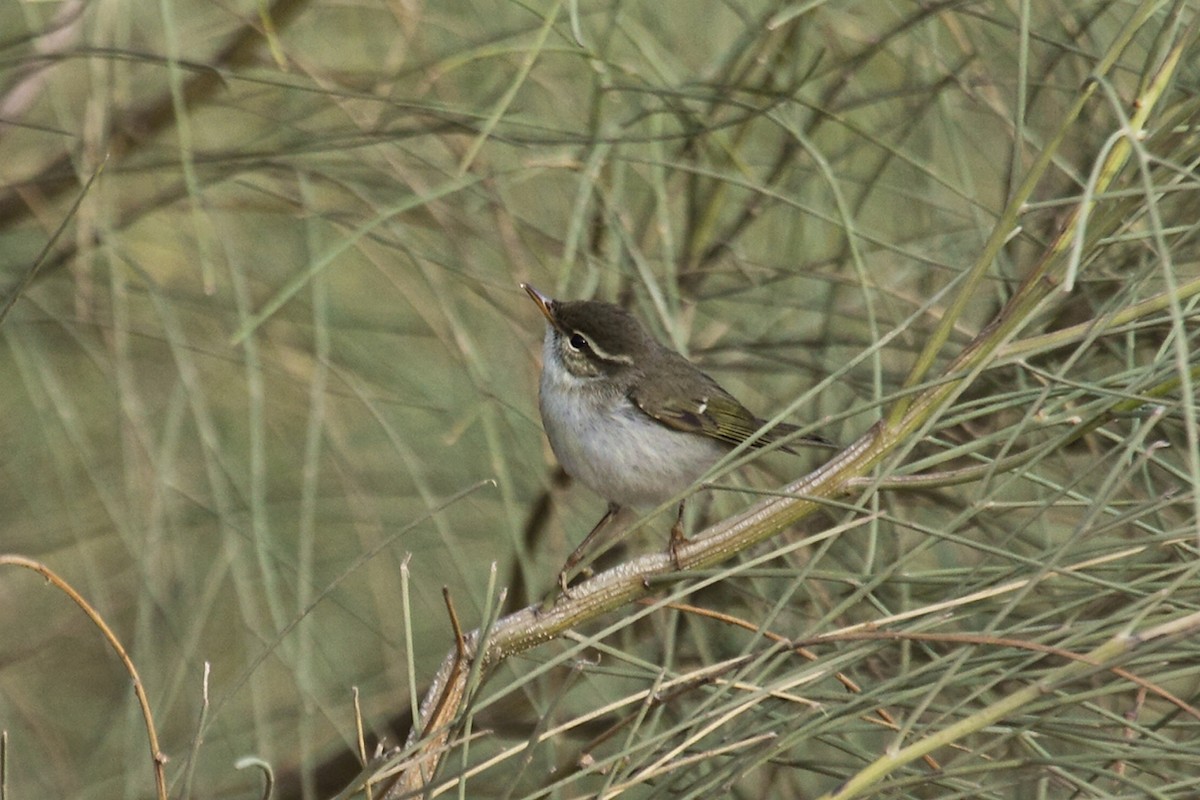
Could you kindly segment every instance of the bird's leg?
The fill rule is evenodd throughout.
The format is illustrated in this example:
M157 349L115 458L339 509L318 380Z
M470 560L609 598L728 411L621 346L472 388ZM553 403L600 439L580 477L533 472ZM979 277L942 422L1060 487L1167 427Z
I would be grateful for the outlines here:
M675 522L671 529L668 550L671 556L673 564L676 570L682 569L678 554L678 547L687 542L683 522L685 503L687 501L681 501L678 510Z
M617 515L622 508L614 503L609 503L607 510L604 515L574 551L570 554L559 573L558 582L563 594L569 597L568 584L574 570L585 558L591 545L598 539L600 534Z

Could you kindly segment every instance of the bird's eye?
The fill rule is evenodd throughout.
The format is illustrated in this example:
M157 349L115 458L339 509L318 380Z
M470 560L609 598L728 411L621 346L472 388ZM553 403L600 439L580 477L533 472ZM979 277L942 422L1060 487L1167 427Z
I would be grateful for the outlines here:
M583 352L589 349L589 345L585 337L578 333L572 333L568 341L572 349L578 352Z

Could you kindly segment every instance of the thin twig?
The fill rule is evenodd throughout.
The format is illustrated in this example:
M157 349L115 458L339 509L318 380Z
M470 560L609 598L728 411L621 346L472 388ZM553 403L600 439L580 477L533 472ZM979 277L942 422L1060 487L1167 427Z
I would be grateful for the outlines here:
M11 565L25 568L40 574L54 586L68 596L85 614L97 628L117 655L131 679L146 729L157 796L159 800L167 800L166 780L163 767L167 759L160 749L148 697L137 669L121 642L96 609L66 581L43 563L16 554L2 554L0 558L0 565Z

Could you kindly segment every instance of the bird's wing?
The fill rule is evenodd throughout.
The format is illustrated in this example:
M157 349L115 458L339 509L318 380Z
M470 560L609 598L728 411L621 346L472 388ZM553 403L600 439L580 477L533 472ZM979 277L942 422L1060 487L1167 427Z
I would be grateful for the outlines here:
M637 386L630 393L630 399L642 412L665 426L679 431L701 435L736 445L752 435L764 423L709 378L699 390L687 396L669 396ZM766 444L762 439L755 444Z
M703 380L686 396L680 396L676 390L647 388L644 381L628 393L633 404L644 413L665 426L683 432L706 436L733 445L737 445L754 435L766 422L751 412L707 375L701 373ZM784 423L778 423L769 431L763 433L753 443L753 447L761 447L795 433L798 427ZM824 437L814 434L807 434L794 441L794 445L805 445L837 449L836 445ZM783 446L783 450L794 453L791 447Z

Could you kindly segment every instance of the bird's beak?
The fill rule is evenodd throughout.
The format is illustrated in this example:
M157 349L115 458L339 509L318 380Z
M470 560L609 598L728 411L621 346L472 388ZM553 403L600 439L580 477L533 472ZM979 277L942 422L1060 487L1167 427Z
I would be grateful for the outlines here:
M543 294L531 285L527 283L521 283L520 285L535 303L551 325L557 327L554 317L553 308L554 303L553 299Z

